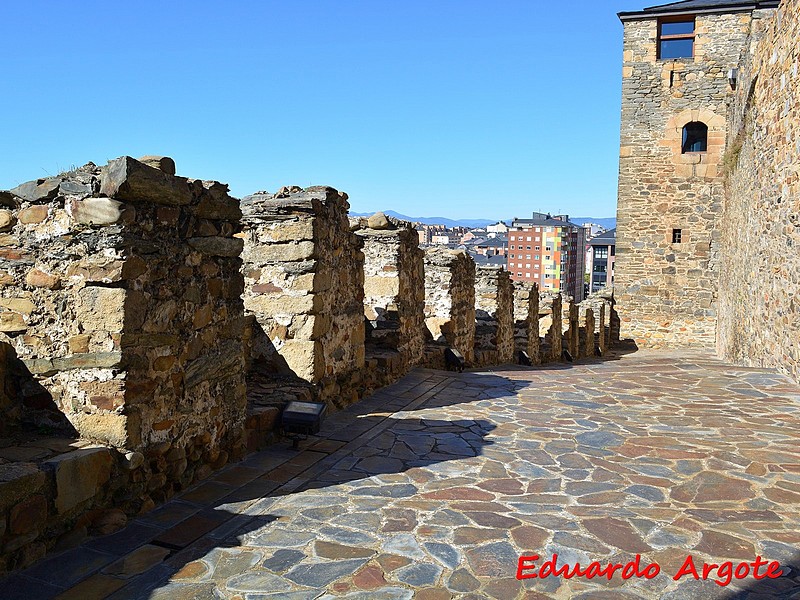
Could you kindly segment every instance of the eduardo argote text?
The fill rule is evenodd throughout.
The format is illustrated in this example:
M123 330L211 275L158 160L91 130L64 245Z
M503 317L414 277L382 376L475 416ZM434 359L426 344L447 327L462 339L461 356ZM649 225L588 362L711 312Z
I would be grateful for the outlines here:
M638 553L633 560L626 563L610 563L602 564L596 561L591 562L584 569L579 563L558 565L558 555L554 553L551 558L539 563L540 555L524 555L519 558L516 577L520 580L525 579L543 578L551 576L566 578L581 577L588 579L605 576L609 581L618 574L621 579L641 578L652 579L661 572L661 567L656 563L642 563L641 557ZM711 580L721 586L726 586L734 579L743 579L749 577L759 580L767 578L774 579L782 576L782 570L778 561L769 561L757 556L754 561L734 563L730 561L724 561L719 564L713 563L697 562L688 554L682 565L671 577L675 580L690 576L696 580Z

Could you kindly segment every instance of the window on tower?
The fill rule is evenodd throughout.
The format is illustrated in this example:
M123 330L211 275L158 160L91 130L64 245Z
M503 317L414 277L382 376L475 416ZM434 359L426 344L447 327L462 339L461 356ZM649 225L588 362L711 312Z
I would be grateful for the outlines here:
M695 21L694 17L679 17L677 18L662 19L658 25L658 58L664 60L683 58L692 58L694 54L695 28Z

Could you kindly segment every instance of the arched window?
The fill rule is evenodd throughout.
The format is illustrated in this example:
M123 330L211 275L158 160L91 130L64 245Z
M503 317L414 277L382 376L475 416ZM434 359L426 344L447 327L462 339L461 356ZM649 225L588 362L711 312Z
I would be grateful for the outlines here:
M707 152L708 128L703 122L690 122L683 127L682 142L682 153L701 152Z

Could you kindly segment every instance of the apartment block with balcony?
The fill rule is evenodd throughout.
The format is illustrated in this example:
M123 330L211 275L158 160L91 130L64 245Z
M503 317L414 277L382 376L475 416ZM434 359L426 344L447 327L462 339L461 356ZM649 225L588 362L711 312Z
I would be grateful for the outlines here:
M595 292L605 287L612 285L614 280L615 245L616 237L616 229L611 229L591 239L588 243L591 251L590 292Z
M584 228L569 221L568 215L554 215L534 212L531 219L514 219L508 233L509 242L507 268L513 280L538 284L540 289L564 292L580 302L584 297L584 286L583 277L585 262L584 250L586 242L586 234Z

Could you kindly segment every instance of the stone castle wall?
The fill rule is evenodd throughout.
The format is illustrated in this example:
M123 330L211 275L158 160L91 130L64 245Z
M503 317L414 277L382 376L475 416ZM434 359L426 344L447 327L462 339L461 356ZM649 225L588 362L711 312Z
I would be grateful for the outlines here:
M523 351L527 353L533 364L541 363L540 348L541 344L539 328L539 292L537 284L527 284L523 282L515 282L514 293L515 343L515 352Z
M514 347L514 286L508 271L498 267L482 266L476 269L475 307L476 311L475 353L477 364L487 365L507 363L513 361Z
M364 366L364 258L361 239L350 230L347 196L331 188L313 187L303 190L295 188L281 190L278 194L258 193L242 199L244 231L243 269L245 281L244 304L247 311L256 317L250 340L252 361L273 372L296 377L315 386L315 398L347 403L357 398L359 372Z
M425 322L429 338L436 346L426 353L425 365L442 368L444 364L442 347L448 346L460 351L468 364L472 363L474 356L475 330L475 292L476 270L475 262L466 252L435 248L426 251L424 256L425 274Z
M244 357L241 348L243 317L239 228L240 208L221 183L176 177L171 159L121 157L101 169L92 164L52 178L34 181L0 194L3 203L0 302L4 335L5 385L11 401L2 405L18 427L7 428L0 474L0 570L21 567L41 556L61 538L76 540L90 531L102 533L129 514L146 511L243 454L245 403Z
M721 162L728 131L726 116L732 92L727 80L728 69L737 65L740 52L747 44L752 14L745 12L730 14L697 14L694 60L657 60L657 20L653 18L624 22L623 87L615 279L623 337L633 338L642 347L714 347L717 320L720 240L719 221L722 215L724 189ZM681 154L682 127L695 120L708 125L708 152ZM681 229L682 242L673 244L672 229Z
M800 330L798 290L800 286L800 178L797 173L800 162L800 56L797 49L800 36L800 0L785 0L772 18L754 22L752 41L743 58L736 98L730 116L735 137L729 142L726 160L728 171L726 206L721 234L722 250L718 351L725 358L746 365L778 368L800 381Z
M243 427L245 389L240 345L242 321L240 262L241 240L232 237L239 229L240 208L222 184L178 177L154 167L124 156L101 169L92 164L54 178L25 184L5 194L3 246L0 251L2 330L33 378L19 388L22 403L36 409L51 401L82 437L134 451L169 440L180 446L197 436L210 431L216 445Z
M364 240L364 315L367 322L367 377L373 376L375 380L370 387L388 384L403 375L421 359L425 343L425 277L423 253L418 244L418 234L411 224L388 219L381 214L356 221L356 234Z
M57 177L34 181L0 194L0 458L0 571L23 567L48 552L121 527L128 516L144 513L228 463L272 441L281 406L292 399L324 401L340 407L395 379L419 361L443 369L445 347L456 348L474 365L476 321L489 335L479 341L484 365L514 360L514 289L506 271L483 268L477 284L475 262L464 252L435 249L423 255L412 227L384 218L349 222L347 196L327 187L284 188L276 194L258 193L239 203L221 183L176 177L174 162L166 157L121 158L100 169L94 163ZM535 286L519 299L526 305L524 345L536 365L541 361L538 330L539 300ZM562 329L560 296L555 296L553 337L559 360ZM365 340L365 320L369 320L370 339Z

